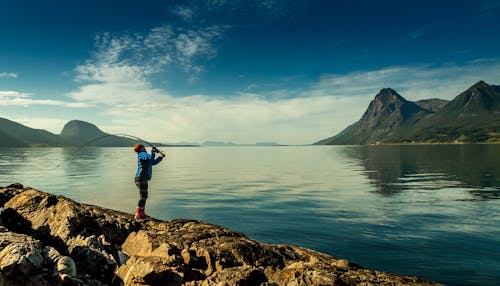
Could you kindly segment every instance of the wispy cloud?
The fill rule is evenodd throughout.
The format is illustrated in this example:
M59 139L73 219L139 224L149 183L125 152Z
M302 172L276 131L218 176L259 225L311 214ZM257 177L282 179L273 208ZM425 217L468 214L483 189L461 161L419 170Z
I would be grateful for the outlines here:
M19 76L15 73L9 72L1 72L0 74L0 78L16 78Z
M81 84L77 91L68 93L70 97L80 102L96 104L110 107L109 112L121 111L148 110L159 108L159 103L166 97L170 97L168 92L154 87L150 80L151 76L164 71L169 68L181 68L191 79L203 71L203 66L198 63L198 59L206 60L215 56L216 52L213 42L220 37L224 28L214 26L195 30L176 30L169 26L162 26L151 29L147 34L133 34L113 35L108 33L97 35L96 40L96 50L92 57L86 63L75 68L76 75L75 80ZM156 103L153 108L152 102Z
M37 99L33 98L33 94L29 93L13 91L0 91L0 106L25 106L25 107L33 105L43 105L65 107L78 108L91 106L90 104L82 102L73 102L63 101L48 99Z
M76 81L86 81L113 82L134 79L163 71L166 67L176 63L187 73L197 74L204 69L194 62L199 58L210 58L216 55L216 50L213 45L214 41L220 38L225 27L213 26L196 30L175 30L170 26L166 25L153 28L147 34L128 34L116 35L105 33L97 35L95 40L96 48L93 58L76 68Z
M192 20L194 15L195 15L195 11L193 8L184 6L176 6L176 7L172 9L172 12L177 15L181 17L181 19L185 20L186 21L190 21Z
M324 75L311 92L316 95L327 94L362 96L373 96L373 92L385 87L391 87L395 89L410 100L416 100L424 98L435 97L446 99L451 99L466 88L479 80L484 80L491 83L496 83L498 80L497 76L500 72L500 61L493 59L475 59L463 65L428 66L401 66L389 67L377 70L355 72L344 75Z

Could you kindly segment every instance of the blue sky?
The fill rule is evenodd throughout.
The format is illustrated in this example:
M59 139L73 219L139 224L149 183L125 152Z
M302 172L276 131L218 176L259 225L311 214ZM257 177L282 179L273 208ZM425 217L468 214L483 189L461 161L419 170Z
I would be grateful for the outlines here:
M335 134L359 118L380 88L392 87L409 100L437 97L450 100L478 80L500 85L500 1L332 1L322 0L300 1L268 0L240 1L219 0L199 1L0 1L0 116L34 127L59 133L65 123L73 118L88 121L111 133L128 133L153 140L168 142L217 140L244 143L271 141L288 144L311 143Z

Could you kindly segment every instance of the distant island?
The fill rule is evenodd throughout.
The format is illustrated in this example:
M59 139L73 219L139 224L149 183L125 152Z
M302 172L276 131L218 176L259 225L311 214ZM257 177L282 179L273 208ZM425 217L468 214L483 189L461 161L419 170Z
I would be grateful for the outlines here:
M483 81L479 81L450 101L435 98L413 102L405 99L394 90L390 88L383 88L370 103L368 108L359 121L349 126L335 136L318 141L314 145L354 145L404 143L500 143L500 86L487 84Z
M218 147L237 146L283 146L283 145L273 142L259 142L252 144L241 144L230 142L209 141L205 141L205 142L200 145L203 146Z

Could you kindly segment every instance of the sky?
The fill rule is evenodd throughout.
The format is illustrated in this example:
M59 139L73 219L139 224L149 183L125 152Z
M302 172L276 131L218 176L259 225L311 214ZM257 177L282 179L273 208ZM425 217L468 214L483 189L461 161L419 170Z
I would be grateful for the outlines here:
M358 120L381 88L391 87L410 101L431 98L452 99L480 79L492 84L500 84L500 0L473 1L421 0L417 1L263 0L206 0L134 1L0 0L0 117L59 134L66 122L75 119L89 121L107 133L124 133L164 143L218 141L241 143L274 142L285 144L309 144L334 135Z

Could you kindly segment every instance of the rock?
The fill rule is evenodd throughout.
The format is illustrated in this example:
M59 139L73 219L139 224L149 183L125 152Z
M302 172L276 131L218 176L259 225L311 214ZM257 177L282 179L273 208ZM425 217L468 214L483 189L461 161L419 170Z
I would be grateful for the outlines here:
M249 266L245 266L240 268L228 268L221 271L215 273L199 284L194 284L203 286L214 285L261 285L269 281L264 273L263 269Z
M0 207L3 207L6 202L16 195L24 191L25 189L22 188L22 185L14 184L12 184L5 188L0 188Z
M9 185L5 188L21 189L25 188L24 187L22 184L18 183L14 183Z
M40 242L35 240L28 236L20 234L11 233L2 227L0 235L0 268L6 277L10 277L15 278L21 276L28 276L33 275L42 269L44 260L41 252L42 248Z
M333 266L337 267L341 269L348 269L349 267L349 263L348 261L344 259L342 259L335 261L333 264Z
M48 263L44 255L45 249L42 248L41 242L23 234L14 233L3 227L0 227L0 285L54 285L56 282L47 268Z
M77 270L76 265L74 261L71 257L61 255L57 250L52 247L48 246L44 248L43 253L46 262L45 263L49 268L51 272L52 276L59 277L60 281L65 285L77 285L81 282L75 277L77 277Z
M29 235L57 249L62 253L70 255L83 276L87 275L108 284L113 278L117 264L114 257L118 257L117 250L131 232L140 227L139 223L132 219L132 215L88 205L82 205L63 197L52 195L31 189L27 189L11 198L4 206L4 210L1 215L4 225L17 232Z
M31 285L34 276L45 285L61 284L66 285L187 285L195 286L210 285L364 285L436 285L418 278L362 269L359 265L308 249L295 246L265 244L248 238L243 234L218 226L199 221L178 219L170 221L153 220L141 223L134 220L133 215L89 205L81 204L60 196L55 196L31 189L24 189L12 193L11 189L0 189L0 194L8 194L1 216L6 227L21 234L15 234L4 228L0 228L0 269L5 266L6 271L0 271L0 286L7 285L17 277L32 276L23 284ZM2 237L15 237L4 243ZM23 265L23 267L13 267L9 265Z
M57 272L61 275L73 277L77 277L77 272L76 265L72 258L67 256L62 256L57 262L56 266Z

